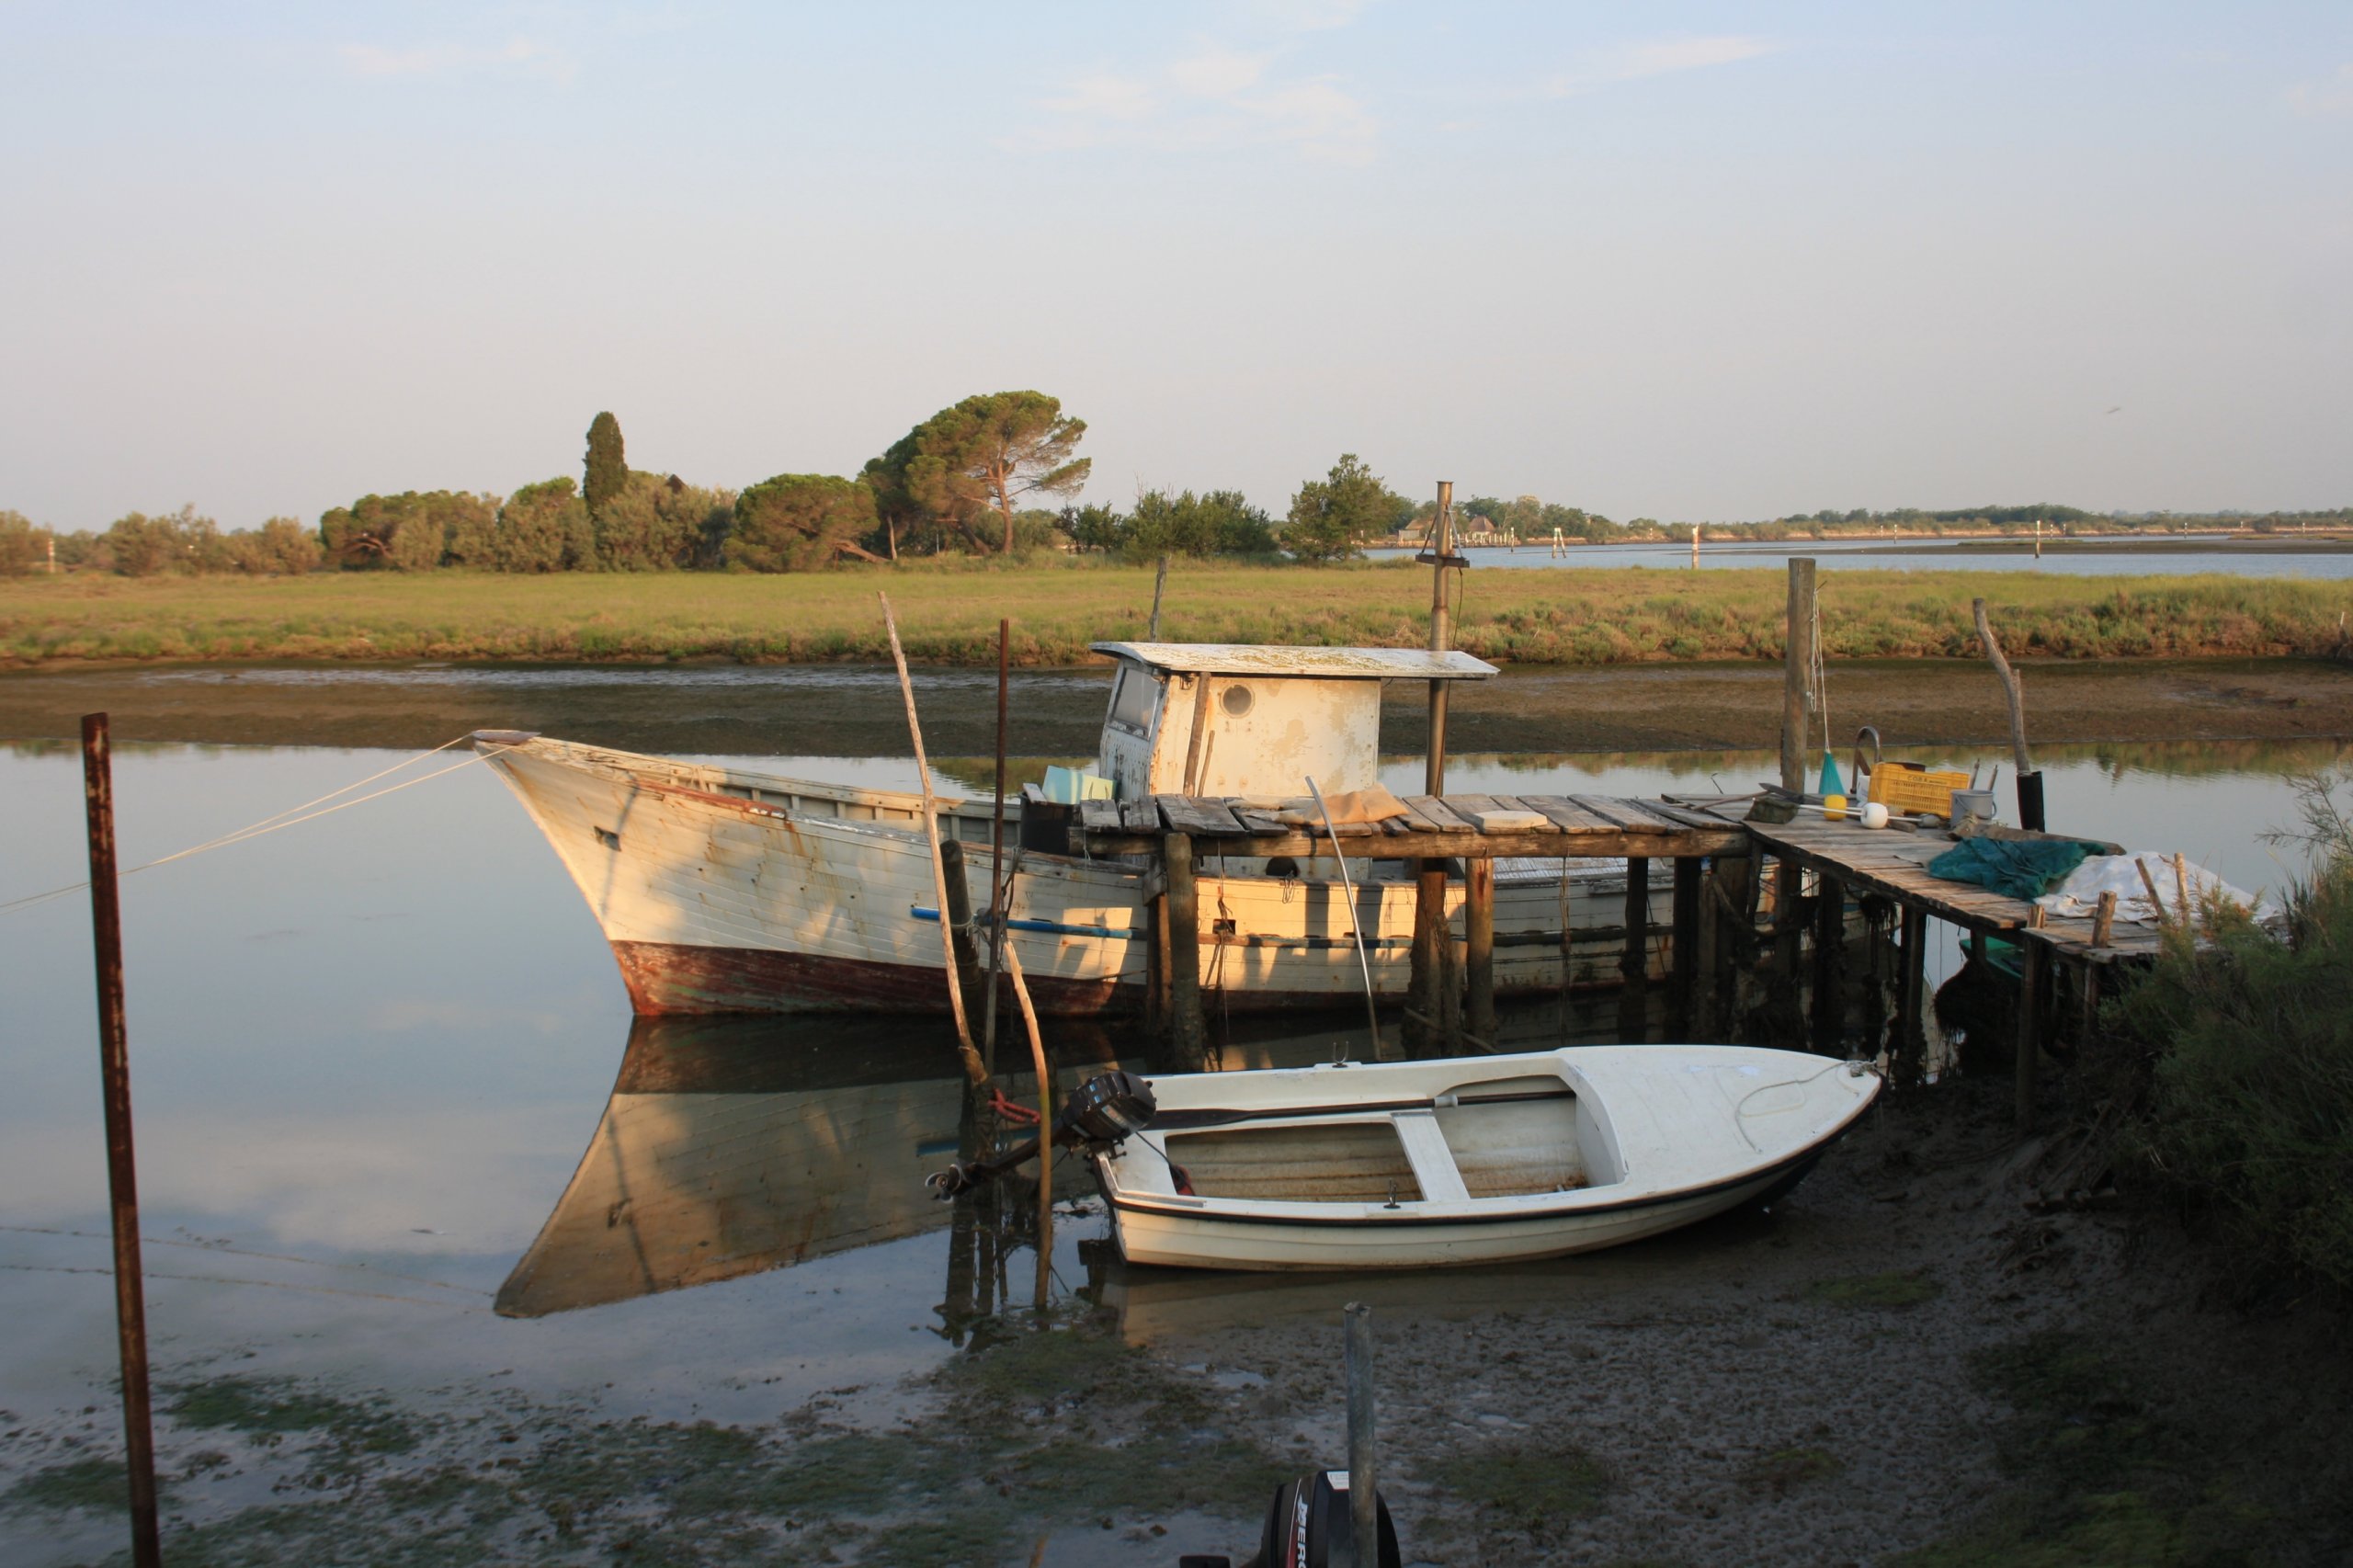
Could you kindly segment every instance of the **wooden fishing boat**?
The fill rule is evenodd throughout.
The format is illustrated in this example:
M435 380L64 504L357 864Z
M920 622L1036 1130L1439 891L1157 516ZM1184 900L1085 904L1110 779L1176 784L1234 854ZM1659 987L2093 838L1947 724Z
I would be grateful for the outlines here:
M1255 1270L1404 1268L1527 1260L1601 1248L1664 1232L1788 1191L1874 1098L1881 1081L1871 1064L1773 1050L1714 1045L1586 1046L1532 1054L1150 1077L1150 1119L1128 1137L1092 1145L1096 1178L1111 1210L1120 1248L1130 1263Z
M824 1009L941 1011L948 1006L923 797L626 753L512 731L480 731L473 743L538 824L597 918L640 1015ZM1481 679L1496 672L1470 655L1396 650L1103 642L1117 664L1097 767L1125 800L1162 793L1299 796L1311 777L1329 792L1375 785L1381 681ZM1332 861L1224 857L1199 867L1200 984L1211 1008L1235 1013L1347 1005L1360 993L1356 940L1361 930L1376 994L1401 1002L1408 984L1415 891L1400 861L1350 860L1346 880ZM1041 1012L1083 1016L1139 1006L1147 983L1149 866L1070 855L1067 829L1034 797L1008 806L1007 855L1024 845L1007 933ZM1496 994L1550 995L1568 987L1618 983L1626 862L1551 858L1499 864L1495 908ZM986 910L995 874L992 801L948 800L938 804L941 836L959 845L971 908ZM1459 877L1449 889L1448 916L1461 938L1464 889ZM1651 896L1651 926L1668 920L1670 892L1662 884Z

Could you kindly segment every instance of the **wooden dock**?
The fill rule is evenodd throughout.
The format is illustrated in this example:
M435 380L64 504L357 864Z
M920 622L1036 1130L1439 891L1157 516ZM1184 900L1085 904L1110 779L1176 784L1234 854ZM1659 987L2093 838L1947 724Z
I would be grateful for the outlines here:
M1566 856L1677 859L1747 852L1748 835L1739 823L1660 801L1581 795L1507 796L1450 794L1401 798L1405 813L1377 824L1342 824L1336 832L1349 858L1396 859ZM1083 801L1073 852L1108 855L1157 852L1169 833L1188 835L1195 854L1301 858L1331 852L1332 835L1304 813L1272 812L1240 800L1160 795L1131 802Z
M1153 1015L1181 1048L1200 1037L1195 869L1204 858L1312 858L1339 850L1349 858L1461 863L1466 896L1461 977L1463 1009L1438 1032L1459 1046L1483 1046L1492 1039L1495 861L1506 858L1617 858L1629 865L1623 972L1631 983L1643 974L1651 860L1673 863L1672 941L1679 1024L1697 1032L1732 1021L1737 964L1812 994L1811 1017L1796 1016L1813 1050L1836 1055L1847 1050L1844 974L1849 894L1894 907L1895 931L1874 926L1871 963L1893 962L1894 1011L1885 1047L1903 1076L1926 1041L1925 957L1930 919L2018 945L2022 972L2018 1029L2018 1096L2021 1124L2031 1109L2042 1042L2054 1028L2055 976L2066 972L2088 1030L2106 970L2154 958L2163 934L2151 925L2120 920L2100 943L2090 917L2052 917L2032 903L1929 874L1927 865L1955 842L1943 831L1865 830L1858 822L1803 817L1783 824L1745 819L1745 801L1704 810L1701 803L1607 796L1448 794L1402 797L1403 814L1329 830L1312 812L1241 799L1160 795L1135 801L1083 801L1069 833L1074 854L1150 857L1163 875L1154 910ZM1769 925L1758 926L1756 899L1769 858L1779 886Z

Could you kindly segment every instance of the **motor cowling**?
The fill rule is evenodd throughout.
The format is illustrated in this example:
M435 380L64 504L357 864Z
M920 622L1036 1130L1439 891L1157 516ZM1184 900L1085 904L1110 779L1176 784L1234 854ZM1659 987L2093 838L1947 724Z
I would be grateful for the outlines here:
M1121 1069L1097 1074L1071 1092L1057 1119L1056 1131L1058 1142L1115 1143L1133 1135L1148 1125L1156 1112L1156 1100L1147 1079Z

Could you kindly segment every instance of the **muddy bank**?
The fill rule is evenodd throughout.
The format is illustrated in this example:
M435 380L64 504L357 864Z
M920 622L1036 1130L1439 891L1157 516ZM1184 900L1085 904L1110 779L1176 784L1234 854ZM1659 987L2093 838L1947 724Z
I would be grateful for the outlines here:
M1458 1565L1571 1562L1746 1565L2342 1562L2353 1544L2353 1467L2339 1426L2352 1385L2340 1329L2310 1309L2249 1319L2205 1300L2214 1267L2158 1214L2040 1208L2037 1151L2013 1149L2005 1084L1962 1082L1889 1102L1777 1210L1557 1265L1458 1275L1217 1278L1170 1271L1114 1272L1041 1330L1023 1312L980 1323L947 1366L894 1391L841 1387L761 1422L707 1424L619 1416L591 1401L540 1402L494 1381L397 1395L280 1373L274 1348L158 1370L169 1555L199 1562L459 1561L1165 1565L1185 1551L1245 1551L1274 1482L1341 1459L1338 1306L1350 1298L1374 1302L1385 1486L1411 1562ZM97 1386L78 1407L0 1414L0 1536L52 1562L107 1556L120 1538L110 1405Z
M892 673L873 666L184 666L91 668L0 675L0 740L71 739L82 712L109 710L118 740L424 748L474 728L521 728L644 752L756 755L904 756L908 744ZM1779 667L1756 663L1566 668L1522 666L1454 692L1449 725L1456 752L1667 751L1756 749L1777 744L1781 687ZM2245 659L2026 664L2029 733L2038 743L2353 737L2353 665L2321 661ZM1829 676L1831 723L1842 748L1859 723L1876 723L1888 744L2000 743L2008 733L2001 690L1984 665L1959 660L1834 664ZM1012 749L1019 756L1086 756L1094 752L1108 693L1108 669L1017 671L1012 699ZM982 755L994 744L994 676L987 671L931 668L916 674L928 747L936 756ZM1426 735L1419 688L1393 682L1386 699L1381 749L1393 755L1418 752Z

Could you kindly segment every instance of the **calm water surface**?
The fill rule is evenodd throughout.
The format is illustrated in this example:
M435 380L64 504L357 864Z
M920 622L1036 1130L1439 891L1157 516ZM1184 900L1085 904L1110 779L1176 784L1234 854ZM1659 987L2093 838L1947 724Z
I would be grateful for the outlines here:
M159 1382L247 1364L402 1391L503 1387L626 1412L764 1420L830 1390L852 1410L889 1417L895 1381L951 1353L973 1317L1029 1297L1028 1256L977 1261L912 1185L955 1148L958 1112L945 1026L753 1021L637 1027L593 918L520 809L485 769L472 765L404 792L214 854L134 875L124 885L131 1055ZM109 1400L112 1329L86 903L78 893L0 916L0 1409L34 1414ZM2052 824L2186 854L2245 888L2277 887L2293 867L2257 836L2293 817L2292 773L2336 763L2338 746L2055 747L2044 756ZM1495 1273L1473 1292L1449 1277L1343 1282L1125 1275L1106 1259L1099 1216L1057 1225L1057 1289L1098 1294L1140 1335L1326 1307L1362 1294L1399 1311L1461 1313L1610 1287L1728 1239L1711 1229L1585 1260ZM733 1246L752 1261L807 1254L799 1265L649 1297L625 1270L574 1268L562 1248L601 1199L582 1151L605 1148L648 1208L717 1128L772 1143L771 1210L730 1217L674 1204L669 1247ZM401 760L392 752L176 746L125 749L116 760L122 862L133 866L293 806ZM0 749L0 902L84 874L79 756L69 747ZM1774 766L1763 753L1636 757L1472 757L1456 762L1449 783L1484 792L1748 790ZM1313 1060L1351 1037L1348 1019L1232 1042L1231 1063ZM791 757L761 764L780 772L895 787L915 782L906 762ZM545 1226L551 1238L519 1307L608 1303L528 1319L494 1315L492 1302ZM1112 1056L1120 1040L1065 1028L1057 1049L1072 1060ZM1418 760L1386 767L1392 787L1418 789ZM977 781L979 765L948 759L939 782Z
M2029 544L1996 549L1966 548L1990 541L1799 541L1771 544L1703 543L1699 567L1713 570L1779 568L1791 556L1814 556L1824 569L2036 571L2063 574L2113 575L2222 574L2255 577L2353 578L2353 551L2318 548L2299 551L2290 544L2256 550L2200 549L2135 550L2135 540L2091 538L2036 558ZM1620 567L1689 568L1688 537L1679 544L1575 545L1553 558L1548 542L1506 549L1475 548L1468 555L1476 568ZM1377 550L1365 552L1373 559L1411 559L1411 550Z

